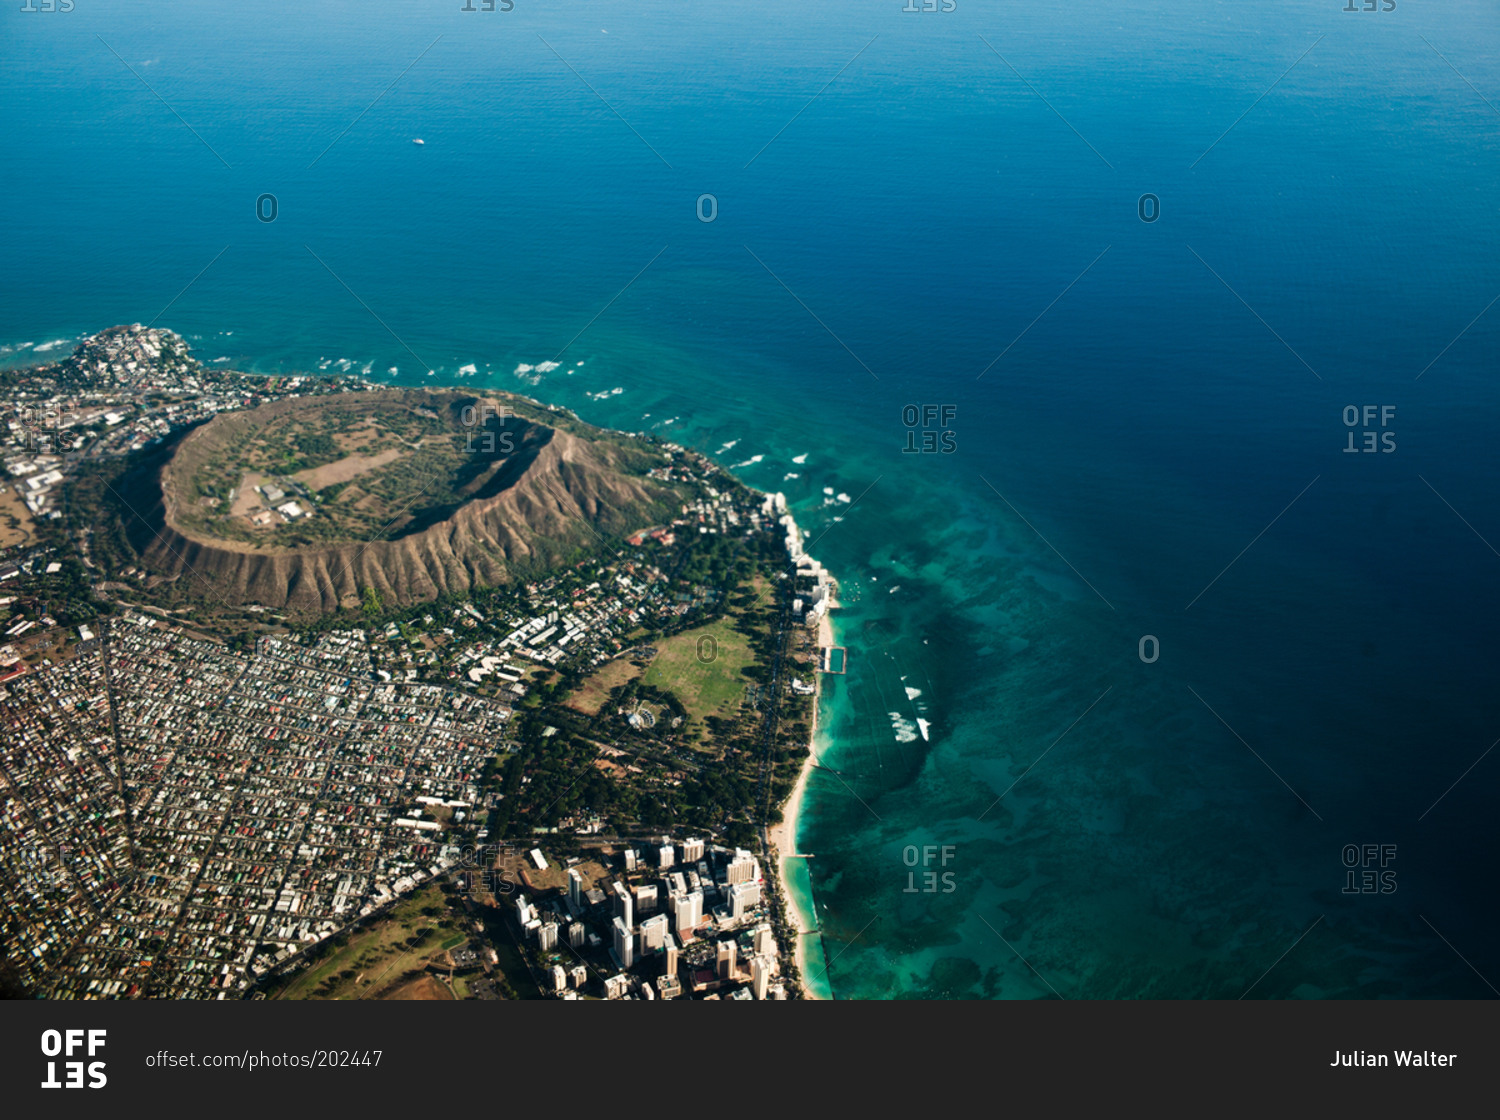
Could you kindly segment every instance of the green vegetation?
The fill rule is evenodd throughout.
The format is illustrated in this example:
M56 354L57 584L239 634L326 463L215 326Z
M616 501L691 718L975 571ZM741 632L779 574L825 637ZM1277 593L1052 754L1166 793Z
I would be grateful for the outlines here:
M269 990L269 999L358 999L433 998L412 988L413 982L422 979L445 951L466 941L469 935L463 931L469 920L458 903L450 900L438 884L432 884L395 903L386 913L309 951L305 967ZM514 996L505 977L499 979L503 991Z
M748 680L743 670L755 662L749 641L729 618L686 631L658 643L658 653L641 679L643 684L679 698L689 717L700 720L712 715L731 716L743 698Z
M596 511L591 526L578 517L556 516L550 501L530 502L508 530L525 547L511 550L504 535L466 539L450 568L494 582L536 579L597 558L602 543L613 548L619 533L673 512L680 483L634 483L663 459L645 440L591 428L561 410L553 412L517 398L504 398L511 415L500 416L500 405L454 391L382 390L283 399L217 417L128 455L81 460L67 482L60 501L69 548L94 562L103 597L179 611L183 620L233 633L265 632L268 616L244 614L243 599L275 606L293 579L267 579L264 568L243 566L237 555L262 550L291 555L315 546L359 545L378 539L397 543L455 515L463 505L523 484L546 500L553 490L578 486L578 506ZM408 607L383 587L329 603L325 584L310 579L303 585L323 588L317 616L302 602L291 623L311 627L380 623ZM551 471L528 478L529 467L560 431L588 444L595 459L565 479ZM392 563L404 587L424 589L427 553L415 548ZM178 528L223 549L182 561L188 549L169 540ZM273 507L294 500L306 515L288 519ZM462 587L457 601L482 595L484 588ZM355 550L333 570L344 571L361 555ZM240 587L248 572L261 582Z
M588 428L567 417L507 397L505 405L450 391L391 390L286 399L243 412L224 413L186 438L167 471L166 488L175 496L172 519L178 527L199 537L280 551L314 545L399 538L445 519L467 501L504 490L551 438L553 428L575 429L584 439L609 445L625 467L641 468L649 457L637 440ZM273 510L295 500L305 513L289 520ZM284 498L264 497L267 487L282 491Z
M733 540L713 552L718 569L748 573L713 605L690 611L683 621L697 623L670 635L643 635L640 643L658 651L645 667L639 647L582 678L570 676L533 692L542 699L537 707L519 709L514 724L517 749L503 757L489 787L503 795L489 823L492 836L525 839L539 829L565 828L596 818L609 821L616 833L693 830L739 844L753 844L763 816L773 823L806 754L812 711L811 697L789 694L785 678L795 673L811 680L816 639L800 626L783 633L777 625L785 583L772 583L780 568L759 551L754 540ZM565 830L547 841L559 854L573 854L571 836ZM782 678L773 690L770 666L781 658ZM632 723L631 714L651 713Z
M293 548L314 544L371 539L394 522L420 520L423 512L457 505L483 470L456 408L442 413L415 409L398 397L381 394L348 395L281 402L249 414L229 417L219 430L205 430L184 444L181 458L172 465L172 476L180 495L174 518L181 528L219 540L248 543L258 547ZM293 499L310 515L287 521L277 513L260 526L251 522L252 513L279 505ZM257 479L284 492L282 500L241 492L232 505L227 496Z

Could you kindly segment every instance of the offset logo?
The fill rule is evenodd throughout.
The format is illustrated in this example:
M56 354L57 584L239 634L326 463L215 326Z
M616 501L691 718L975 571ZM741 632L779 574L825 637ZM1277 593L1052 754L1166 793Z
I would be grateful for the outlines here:
M1344 453L1390 453L1396 450L1395 432L1389 428L1395 418L1396 406L1388 404L1356 406L1351 404L1344 407L1342 414L1343 423L1348 430L1346 446L1342 449ZM1356 428L1362 436L1361 446L1356 446ZM1379 429L1374 425L1378 413Z
M941 872L929 869L921 872L921 886L918 885L918 872L910 869L907 873L907 884L903 889L903 893L954 893L957 889L953 871L945 870ZM903 850L903 864L909 869L918 867L931 868L935 861L940 861L940 866L946 868L956 851L955 845L924 845L920 849L914 845L907 845Z
M1341 894L1391 894L1397 891L1396 872L1390 866L1396 859L1397 845L1388 843L1355 845L1351 843L1344 846L1340 857L1345 870L1345 883Z
M504 430L497 436L491 425L491 420L497 420L499 427L504 428L507 420L517 418L507 405L498 406L486 401L477 408L472 404L464 406L461 413L461 423L468 431L465 452L470 454L507 455L514 451L512 433ZM479 429L479 445L475 444L475 428Z
M956 405L946 404L908 404L903 406L901 414L906 440L901 453L935 453L950 454L956 451L956 434L952 426L956 416Z
M108 1083L105 1071L106 1063L102 1060L84 1062L83 1057L95 1058L105 1045L107 1032L103 1029L80 1030L72 1029L61 1031L51 1029L41 1032L41 1051L48 1060L46 1064L47 1076L40 1087L51 1089L103 1088ZM54 1060L60 1057L71 1059L61 1062ZM64 1079L59 1081L59 1065Z

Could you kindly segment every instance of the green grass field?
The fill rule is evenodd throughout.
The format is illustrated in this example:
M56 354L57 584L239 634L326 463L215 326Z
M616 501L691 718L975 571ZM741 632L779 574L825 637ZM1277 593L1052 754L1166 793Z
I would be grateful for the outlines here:
M681 702L691 718L698 720L710 715L729 715L739 706L747 680L740 671L754 660L746 639L735 631L729 618L673 636L657 645L659 652L642 678L645 684L672 692Z
M448 913L444 897L434 884L397 903L388 915L349 936L347 945L293 977L272 999L350 999L377 998L406 972L425 968L429 960L442 951L441 944L447 938L461 943L466 937L460 933L456 938L441 924ZM415 947L404 944L408 938L421 935L424 930L433 931L424 943ZM422 909L437 906L442 912L435 916L423 915ZM333 978L332 988L324 987L324 980Z

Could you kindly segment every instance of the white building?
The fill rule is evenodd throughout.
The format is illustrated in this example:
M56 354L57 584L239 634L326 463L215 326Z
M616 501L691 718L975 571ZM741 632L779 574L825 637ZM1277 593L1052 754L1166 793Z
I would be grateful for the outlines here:
M764 957L757 955L751 960L751 971L752 987L755 998L759 1000L766 1000L768 991L770 978L770 964Z
M645 921L640 925L641 947L643 951L663 949L666 938L671 937L668 928L668 917L664 914L659 914Z
M614 949L623 967L628 970L634 963L634 937L629 928L620 917L615 917L612 926Z
M691 939L692 933L702 921L703 894L700 890L676 897L674 908L674 925L679 938L684 941Z
M758 864L750 852L740 849L736 849L733 860L728 864L726 871L726 881L731 884L741 883L760 878Z
M720 979L732 979L736 976L737 968L737 943L732 939L728 939L718 942L716 956L717 974Z
M754 939L754 951L758 955L770 958L775 957L778 952L772 927L769 923L763 923L756 927L753 933Z
M639 913L644 914L655 911L657 907L658 897L658 890L656 884L645 884L637 886L634 890L636 908Z
M611 885L615 898L615 913L623 919L627 931L633 929L634 921L633 896L624 882L618 879Z
M734 883L729 889L729 904L731 917L736 920L740 920L760 902L761 892L760 884L755 881Z

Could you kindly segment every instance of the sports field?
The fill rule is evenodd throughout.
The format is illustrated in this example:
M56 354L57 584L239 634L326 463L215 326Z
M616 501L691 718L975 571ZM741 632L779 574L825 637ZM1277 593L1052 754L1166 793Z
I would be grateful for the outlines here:
M681 701L691 719L700 720L709 715L728 716L736 710L744 693L747 680L740 671L754 660L747 639L735 630L730 619L724 619L676 635L658 644L659 655L652 661L643 678L645 684L670 691Z

